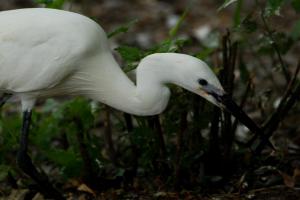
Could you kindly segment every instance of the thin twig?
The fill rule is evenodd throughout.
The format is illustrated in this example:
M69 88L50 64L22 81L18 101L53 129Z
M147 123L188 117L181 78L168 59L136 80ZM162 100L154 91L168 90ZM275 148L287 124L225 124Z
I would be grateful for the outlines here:
M181 164L183 148L183 144L184 132L186 131L187 127L187 113L188 112L184 111L181 113L180 128L178 135L177 133L176 142L176 151L175 170L175 189L178 190L180 189L181 181L182 177L181 170Z
M163 134L162 128L160 122L159 116L157 115L152 117L151 116L149 123L150 121L150 126L152 126L155 131L158 141L159 145L160 153L162 157L162 158L166 158L166 147Z
M118 165L116 153L116 151L114 147L112 136L111 124L110 115L110 110L108 106L105 106L105 124L104 138L107 145L107 150L110 158L114 165Z
M229 31L223 38L223 69L221 72L221 81L226 89L226 92L231 96L232 96L234 84L234 70L236 61L237 49L237 43L231 44L230 35ZM224 152L225 159L229 159L229 155L231 154L231 149L233 141L234 135L232 131L232 124L231 115L229 112L225 112L224 115L224 121L222 121L222 130L221 128L222 135L224 142Z
M243 96L242 97L241 101L239 107L240 105L240 107L242 110L244 106L251 90L252 84L252 78L250 78L247 83L246 89ZM232 126L232 132L234 133L236 130L238 123L238 119L235 118Z
M199 149L199 145L202 141L203 138L202 137L200 133L201 133L201 124L197 123L193 123L191 132L191 136L187 139L189 139L189 145L188 145L190 149L197 150ZM201 116L200 113L203 112L205 103L203 98L202 98L197 95L193 95L193 104L192 102L193 117L192 121L194 122L198 122L201 120Z
M210 172L215 172L215 170L220 170L219 165L221 162L221 155L219 135L219 123L221 116L221 110L217 107L215 106L213 109L213 115L211 121L210 131L209 138L209 143L207 164L207 170Z
M133 131L133 125L131 115L127 113L125 113L123 114L125 121L127 130L129 133Z
M288 85L288 88L285 93L278 107L271 117L269 118L263 127L263 130L264 134L259 144L255 150L257 154L261 153L262 150L266 144L266 141L269 141L269 139L273 134L274 132L278 127L280 123L293 106L299 100L300 94L300 82L297 82L297 75L299 74L300 68L300 62L299 60L296 70L292 79Z
M77 118L74 118L74 122L76 123L77 129L78 130L76 134L80 152L81 156L83 160L84 166L84 172L83 176L86 181L90 184L94 185L94 181L93 181L96 176L96 174L93 167L92 160L89 153L87 149L87 146L85 142L84 134L84 130L83 125L81 120Z
M129 137L131 142L132 160L131 165L130 174L133 176L129 177L130 181L131 182L132 182L134 177L136 176L138 168L138 164L139 152L138 146L132 141L132 137L131 136ZM132 120L132 116L130 114L124 113L124 116L127 130L129 134L134 134L132 133L134 128Z

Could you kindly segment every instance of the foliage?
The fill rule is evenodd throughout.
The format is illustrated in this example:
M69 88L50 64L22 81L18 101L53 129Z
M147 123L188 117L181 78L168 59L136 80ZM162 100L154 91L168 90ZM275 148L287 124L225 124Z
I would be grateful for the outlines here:
M66 1L67 0L35 0L35 2L43 5L48 8L50 8L61 9Z
M267 3L267 5L265 9L265 16L268 17L272 16L273 15L280 15L280 10L284 2L284 0L268 0Z
M217 189L227 192L242 191L242 183L256 185L251 177L261 165L269 164L270 157L257 159L250 154L244 142L234 135L239 127L231 117L194 95L171 85L172 98L165 114L153 117L140 117L125 115L119 111L111 110L101 104L80 98L64 101L48 100L33 113L33 125L31 129L30 142L33 161L39 165L50 166L50 173L59 173L54 178L57 183L72 179L97 180L112 183L100 185L106 189L122 186L134 187L135 181L141 181L139 187L151 188L155 191L162 189L183 189L205 191ZM123 44L115 49L125 64L123 71L129 72L135 69L142 58L152 53L171 52L189 52L187 47L193 46L196 50L193 55L211 64L212 68L220 77L225 89L244 105L248 102L245 109L255 112L262 124L272 113L276 113L276 109L270 105L283 96L278 90L284 91L291 78L291 68L284 59L300 39L300 20L293 22L291 31L276 30L272 23L275 17L284 17L283 9L290 5L296 12L300 12L300 3L296 0L289 1L275 0L255 1L253 7L245 9L244 0L225 0L218 10L224 13L229 6L235 7L232 16L232 27L229 27L227 33L223 33L219 30L213 30L204 41L196 42L191 38L179 38L179 33L192 8L192 4L186 8L175 26L170 29L168 38L148 49L142 49L131 44ZM13 105L8 104L3 107L0 122L0 181L5 181L11 172L15 177L20 175L13 158L18 148L18 135L21 125L21 119ZM257 86L251 77L259 70L272 73L284 80L282 85L272 82L277 88L264 85ZM126 33L138 22L134 20L121 26L108 34L109 39ZM65 0L36 0L37 3L53 8L62 8ZM279 171L284 170L283 161L276 157L277 164L274 168ZM225 184L231 178L236 180L239 176L238 184ZM230 81L230 76L234 76L238 74L236 79ZM246 141L251 137L246 134ZM273 77L265 79L273 81ZM234 69L229 67L237 65Z
M108 38L114 37L118 35L119 34L129 32L127 31L139 21L137 20L132 20L130 21L126 24L117 28L117 29L109 33L108 33L107 37L108 35Z

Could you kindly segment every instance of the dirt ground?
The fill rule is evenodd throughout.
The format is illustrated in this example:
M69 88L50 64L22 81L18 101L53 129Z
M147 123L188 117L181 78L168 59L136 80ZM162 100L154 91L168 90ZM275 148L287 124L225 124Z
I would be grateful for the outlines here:
M123 25L133 20L138 20L127 33L119 35L110 40L112 49L121 44L127 44L146 49L168 37L170 28L174 26L181 15L188 6L187 1L183 0L86 0L74 0L74 3L67 3L64 7L64 9L82 13L95 19L103 28L106 32L110 32ZM145 191L132 191L116 190L108 191L96 197L98 199L183 199L225 200L229 199L262 200L295 200L300 199L300 192L299 183L300 172L296 170L300 165L300 141L297 135L300 131L299 120L299 112L295 110L294 115L291 115L287 118L274 138L279 145L285 143L289 142L294 146L292 153L287 157L289 165L293 161L296 171L286 174L280 174L281 184L269 187L265 186L245 192L229 194L222 193L215 195L207 195L203 196L190 191L185 191L180 194L169 192L158 192L154 194L150 194ZM226 33L226 29L232 25L233 11L235 7L230 7L222 12L216 11L223 1L219 0L198 0L193 2L192 7L182 26L179 31L179 37L192 37L201 43L212 30L217 30L221 33ZM274 25L277 30L282 30L287 32L291 29L292 25L291 21L297 19L299 16L292 12L285 10L286 18L279 17L274 20ZM32 7L37 6L29 0L0 0L0 10L5 10L19 8ZM287 63L292 66L296 65L298 59L295 55L300 48L298 43L294 48L285 58ZM29 190L13 190L8 199L22 200L28 194ZM84 194L70 194L70 199L94 199L95 197L88 189L83 189ZM245 1L245 7L252 7L253 1ZM197 48L190 47L187 51L192 54ZM37 194L34 198L35 200L44 199L41 195ZM263 75L256 80L262 83L264 72L259 72ZM254 117L258 113L251 113ZM288 134L289 138L284 137Z

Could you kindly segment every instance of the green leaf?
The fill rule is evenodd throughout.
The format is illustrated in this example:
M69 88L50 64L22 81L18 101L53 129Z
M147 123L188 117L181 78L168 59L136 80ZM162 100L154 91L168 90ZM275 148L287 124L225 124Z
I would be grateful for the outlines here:
M79 156L75 153L73 148L69 148L68 150L54 149L48 149L50 150L44 152L48 158L50 160L62 167L63 175L66 177L75 177L79 175L77 174L80 174L83 164L82 161Z
M300 37L300 20L299 20L295 22L292 29L291 34L291 38L292 36L293 40L298 40Z
M215 50L214 48L207 48L203 50L195 55L196 57L202 60L203 60L210 56Z
M74 119L77 119L81 121L84 126L83 128L86 130L93 126L94 122L94 117L91 110L91 106L88 100L81 98L77 98L75 99L70 101L66 103L63 107L63 113L64 120L66 120L68 122L74 122Z
M136 19L135 19L131 21L126 24L121 26L122 27L119 27L113 31L107 34L107 37L110 38L115 36L119 34L128 32L129 29L139 21Z
M225 0L223 4L218 8L218 11L220 11L225 8L232 4L233 3L234 3L239 0Z
M132 62L139 61L143 56L143 52L139 49L135 47L125 46L121 46L115 49L115 50L119 52L122 57L126 62Z
M174 44L173 40L169 39L168 39L164 41L154 47L151 51L151 53L161 53L170 52L172 48L173 46L174 48Z
M149 53L147 54L158 53L175 52L177 52L187 44L191 41L188 39L167 39L157 45L146 53Z
M6 165L0 165L0 181L2 181L6 178L8 174L11 169L11 167Z
M65 2L65 0L35 0L37 4L38 3L41 4L45 4L46 7L49 8L61 9Z
M292 2L291 3L295 11L299 13L300 11L300 0L292 0Z
M273 15L280 15L280 10L284 2L284 0L268 0L267 5L265 9L264 14L267 17L269 17Z

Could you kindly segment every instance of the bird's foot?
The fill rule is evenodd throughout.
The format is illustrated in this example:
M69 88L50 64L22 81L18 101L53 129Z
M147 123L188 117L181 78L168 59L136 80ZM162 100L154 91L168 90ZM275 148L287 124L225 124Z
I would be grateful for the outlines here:
M33 164L31 159L26 152L19 151L17 157L17 163L18 165L22 170L24 172L29 176L36 182L41 193L47 198L49 198L57 200L63 200L65 199L61 193L56 189L55 189L49 181L47 176L41 173L39 173L35 166Z

